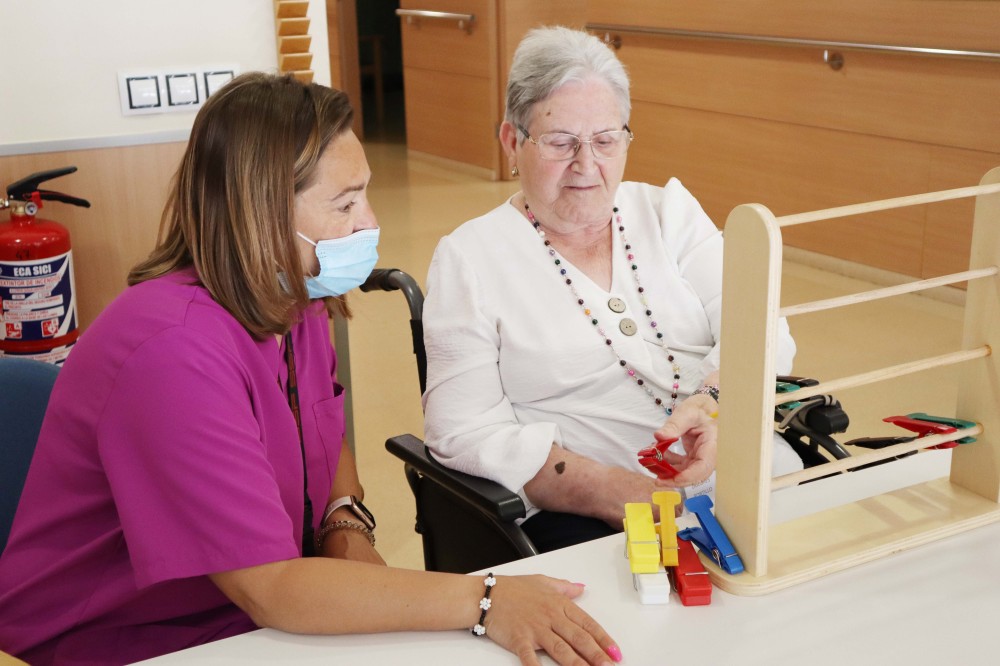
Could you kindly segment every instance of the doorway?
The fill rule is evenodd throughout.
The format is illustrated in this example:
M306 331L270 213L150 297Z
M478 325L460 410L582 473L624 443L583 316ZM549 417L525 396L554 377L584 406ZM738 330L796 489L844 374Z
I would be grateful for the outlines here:
M364 0L357 3L358 53L363 115L363 129L366 140L390 143L406 143L405 114L400 20L394 12L400 5L399 0Z

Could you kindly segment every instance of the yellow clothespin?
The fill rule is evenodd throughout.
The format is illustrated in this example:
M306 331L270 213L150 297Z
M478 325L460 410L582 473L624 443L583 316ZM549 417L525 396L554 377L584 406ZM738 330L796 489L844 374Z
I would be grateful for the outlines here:
M651 505L647 503L626 503L624 524L627 537L627 556L630 562L630 568L633 574L654 573L658 571L660 563Z
M675 507L681 503L681 495L675 491L657 491L652 494L653 503L660 507L660 543L662 562L663 566L677 566L678 560L677 530L675 516Z

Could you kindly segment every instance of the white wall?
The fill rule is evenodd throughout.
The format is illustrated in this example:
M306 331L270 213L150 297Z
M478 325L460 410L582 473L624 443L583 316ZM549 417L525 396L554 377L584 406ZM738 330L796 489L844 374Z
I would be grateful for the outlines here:
M123 117L120 106L117 74L120 70L157 69L231 63L243 70L277 71L274 0L0 0L0 155L183 140L190 132L194 111ZM316 83L330 84L325 2L315 0L309 4L311 47Z

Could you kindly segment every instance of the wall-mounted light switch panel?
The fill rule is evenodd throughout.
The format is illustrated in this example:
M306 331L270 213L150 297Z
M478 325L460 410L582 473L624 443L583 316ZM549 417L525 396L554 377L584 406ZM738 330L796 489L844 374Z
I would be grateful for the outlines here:
M125 71L118 72L120 102L123 115L135 115L187 111L197 111L208 97L240 73L238 65L227 64L196 67L179 67Z

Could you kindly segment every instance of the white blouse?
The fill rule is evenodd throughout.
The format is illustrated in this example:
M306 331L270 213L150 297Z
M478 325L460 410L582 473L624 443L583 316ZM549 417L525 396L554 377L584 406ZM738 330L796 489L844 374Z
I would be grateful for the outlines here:
M564 259L558 267L534 228L509 201L483 216L466 223L438 243L430 268L423 317L428 364L427 389L424 397L426 441L437 459L449 467L495 481L518 492L543 466L553 443L602 463L644 472L635 453L654 442L652 433L666 421L674 371L654 333L661 331L680 368L678 403L701 385L704 377L719 368L723 238L694 197L674 178L663 188L632 182L621 183L615 199L635 261L629 261L617 229L613 229L613 266L611 291L604 290ZM778 373L789 373L796 348L784 319L779 324ZM662 408L620 367L616 351L663 401ZM646 315L631 267L634 262L657 328ZM568 276L593 315L586 316L565 280ZM635 323L638 332L627 336L619 326L626 318ZM625 302L625 311L616 314L607 304L613 297ZM591 322L593 316L613 343L610 348Z

